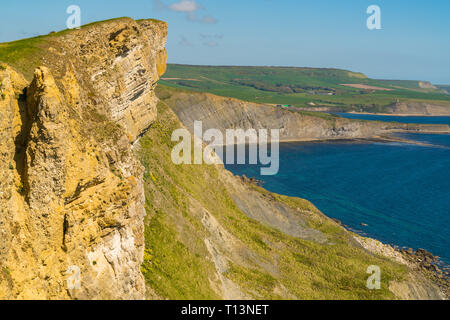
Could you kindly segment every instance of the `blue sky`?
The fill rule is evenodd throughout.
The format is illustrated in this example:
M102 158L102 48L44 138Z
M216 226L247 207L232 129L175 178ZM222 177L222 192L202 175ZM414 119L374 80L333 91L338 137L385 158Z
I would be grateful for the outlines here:
M136 18L157 18L169 22L169 36L167 46L170 63L224 65L259 65L333 67L362 72L373 78L427 80L437 84L450 84L450 0L423 1L415 0L314 0L154 0L48 0L34 1L30 0L14 1L2 1L0 12L0 42L9 41L64 29L67 17L66 8L74 4L81 7L82 24L122 16ZM381 8L381 30L367 30L367 7L374 4Z

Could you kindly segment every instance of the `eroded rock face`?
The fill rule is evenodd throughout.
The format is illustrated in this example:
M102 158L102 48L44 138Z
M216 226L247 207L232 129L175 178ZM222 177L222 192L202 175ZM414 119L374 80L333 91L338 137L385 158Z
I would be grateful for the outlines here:
M31 84L9 66L0 70L1 97L0 102L0 211L0 299L144 299L145 285L140 269L143 259L145 202L142 178L143 168L134 155L132 144L137 138L155 120L157 99L153 90L156 82L165 69L166 55L164 45L168 26L162 22L148 20L139 22L127 18L87 27L56 38L44 60L47 67L37 67Z
M130 135L130 139L134 140L156 117L156 107L157 99L154 92L154 88L161 75L165 72L167 56L165 46L168 29L166 23L152 20L145 20L138 22L128 19L122 19L108 23L104 23L68 34L59 39L60 51L56 50L54 54L73 56L74 66L78 69L77 73L81 76L83 82L89 85L91 90L89 93L101 107L103 112L126 127Z
M225 130L237 128L244 129L280 129L280 141L296 141L322 139L339 139L368 138L399 131L428 132L450 132L449 125L421 125L368 121L358 121L341 118L323 118L310 116L272 106L253 103L230 98L221 97L206 93L177 92L167 99L181 121L189 130L193 131L194 121L203 121L203 131L212 128L219 129L225 135Z

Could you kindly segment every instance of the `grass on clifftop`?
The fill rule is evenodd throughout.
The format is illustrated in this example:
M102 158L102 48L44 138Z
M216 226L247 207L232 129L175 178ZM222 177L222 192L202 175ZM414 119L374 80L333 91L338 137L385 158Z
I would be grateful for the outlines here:
M35 68L42 64L42 57L46 49L45 42L45 36L41 36L35 38L25 39L7 43L0 43L0 62L6 63L15 68L20 72L28 79L30 80L33 74Z
M228 268L224 275L240 286L246 295L261 299L297 298L302 299L390 299L395 298L388 289L388 282L393 279L401 279L405 273L405 268L383 258L370 255L350 242L350 234L324 217L306 200L275 195L259 187L254 187L258 192L270 194L277 201L283 202L290 206L313 213L307 224L326 234L330 243L325 245L292 237L249 218L237 207L219 176L219 169L214 166L200 165L174 165L170 159L171 150L175 143L171 142L172 131L181 125L167 105L161 102L158 106L158 119L141 141L140 159L145 168L146 218L146 254L142 270L147 284L158 298L169 299L217 299L220 293L213 289L219 285L214 264L204 241L212 236L201 221L205 210L215 217L222 227L243 245L241 260L226 255L229 260ZM369 265L379 265L382 271L382 290L367 290L366 285L367 276L366 271Z

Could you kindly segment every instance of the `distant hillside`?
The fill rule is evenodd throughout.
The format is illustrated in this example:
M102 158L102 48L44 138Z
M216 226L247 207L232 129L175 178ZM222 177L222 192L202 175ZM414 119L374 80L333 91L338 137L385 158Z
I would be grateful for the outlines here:
M377 81L379 81L385 85L391 85L395 87L399 87L409 89L428 89L437 90L437 89L434 85L427 81L404 80L381 80L381 79Z
M174 87L183 88L195 91L207 92L254 102L277 104L287 104L300 107L325 107L337 110L346 110L380 112L385 111L386 107L398 102L432 102L441 106L450 106L450 97L427 81L378 80L367 78L364 74L338 69L301 68L293 67L257 67L197 66L169 64L168 69L161 83Z

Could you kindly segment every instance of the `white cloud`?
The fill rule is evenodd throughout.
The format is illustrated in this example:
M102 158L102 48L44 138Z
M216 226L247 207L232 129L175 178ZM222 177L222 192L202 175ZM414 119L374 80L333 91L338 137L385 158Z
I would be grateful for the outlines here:
M199 10L205 10L205 8L195 0L180 0L169 5L166 5L163 1L159 0L154 0L154 5L155 9L159 10L163 9L167 9L171 11L176 12L184 13L186 17L189 21L196 22L200 22L206 24L213 24L217 23L217 19L210 15L205 15L202 19L198 18L197 14Z
M180 1L172 4L168 6L168 9L173 11L180 12L191 13L195 12L200 9L202 9L202 6L196 3L195 0L182 0Z

